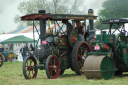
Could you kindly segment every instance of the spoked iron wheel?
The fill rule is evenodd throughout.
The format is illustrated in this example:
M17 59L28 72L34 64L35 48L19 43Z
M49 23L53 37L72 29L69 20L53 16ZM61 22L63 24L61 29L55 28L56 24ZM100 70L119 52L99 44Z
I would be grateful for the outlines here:
M56 79L59 75L60 70L60 66L58 58L54 55L50 55L50 57L49 55L46 61L45 68L46 70L46 74L49 79Z
M122 41L125 45L126 43L126 38L124 34L122 33L120 33L115 36L114 45L114 54L115 58L119 61L121 61L122 57L121 59L122 55L120 49L120 44Z
M35 68L37 63L35 58L31 56L30 57L26 57L24 61L23 62L23 69L22 67L23 71L23 74L26 79L32 79L36 77L37 75L38 69L34 69L34 66Z
M0 68L2 66L4 62L4 58L2 54L0 52Z
M85 74L84 73L82 70L83 70L83 66L85 59L87 55L87 52L91 52L91 49L87 42L79 41L74 45L72 53L72 60L73 68L77 75Z

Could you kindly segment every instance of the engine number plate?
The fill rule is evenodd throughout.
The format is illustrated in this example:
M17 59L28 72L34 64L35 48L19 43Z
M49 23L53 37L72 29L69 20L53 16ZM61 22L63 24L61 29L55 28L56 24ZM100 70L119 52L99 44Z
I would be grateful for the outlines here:
M44 41L42 41L42 43L43 45L48 43L47 42L46 40Z
M100 50L100 46L94 46L94 50Z

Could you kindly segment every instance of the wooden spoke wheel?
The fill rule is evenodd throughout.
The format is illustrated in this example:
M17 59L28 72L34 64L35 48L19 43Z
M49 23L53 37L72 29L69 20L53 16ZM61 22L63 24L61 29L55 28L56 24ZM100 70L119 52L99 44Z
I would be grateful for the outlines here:
M73 68L77 75L80 75L84 73L83 70L82 72L84 62L87 55L86 52L91 52L91 49L87 42L79 41L74 45L72 53L72 64Z
M55 79L59 76L60 68L60 64L58 59L55 55L52 55L48 56L48 57L46 61L45 67L46 71L46 74L49 79Z
M34 69L34 66L35 68L37 63L35 58L31 56L26 58L25 59L23 62L23 69L22 67L24 77L27 79L32 79L36 77L37 75L38 69Z
M4 62L4 58L2 54L0 52L0 68L2 66Z

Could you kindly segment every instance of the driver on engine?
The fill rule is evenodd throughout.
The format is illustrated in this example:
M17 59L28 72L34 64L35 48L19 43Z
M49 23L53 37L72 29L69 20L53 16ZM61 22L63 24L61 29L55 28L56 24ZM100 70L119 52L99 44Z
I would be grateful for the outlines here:
M64 20L66 19L62 20L62 23L66 25L67 25L67 35L70 34L73 29L73 28L72 24L67 21L69 20Z

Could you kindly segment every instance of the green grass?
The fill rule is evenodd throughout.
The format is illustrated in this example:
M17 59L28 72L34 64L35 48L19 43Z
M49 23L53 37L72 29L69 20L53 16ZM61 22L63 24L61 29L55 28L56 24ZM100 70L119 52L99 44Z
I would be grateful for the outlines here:
M45 70L41 71L43 70L38 70L38 73L36 78L28 80L25 79L22 72L22 63L24 62L5 62L1 68L0 66L0 85L128 85L128 75L126 73L122 76L118 76L117 78L117 76L112 79L108 80L100 79L102 80L94 79L87 80L85 76L83 75L79 76L74 73L76 72L71 71L71 69L66 70L63 75L60 76L56 79L49 79L47 78Z

